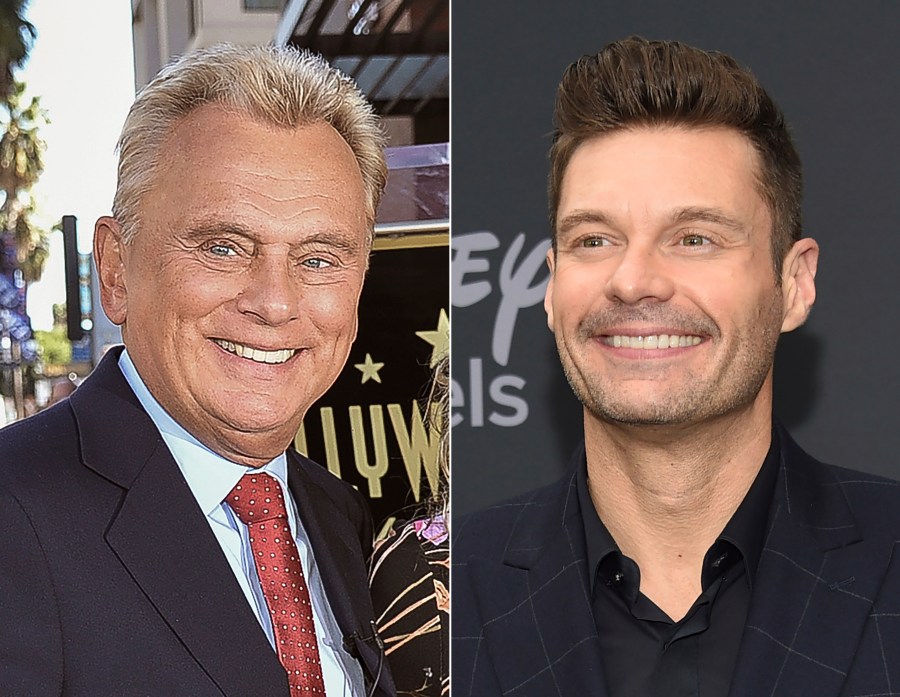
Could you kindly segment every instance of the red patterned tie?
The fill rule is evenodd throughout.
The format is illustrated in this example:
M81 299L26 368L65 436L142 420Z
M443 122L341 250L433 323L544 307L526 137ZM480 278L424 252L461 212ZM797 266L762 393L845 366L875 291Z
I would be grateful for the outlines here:
M249 530L249 537L256 567L271 618L279 658L288 675L292 697L311 694L324 695L325 691L310 597L297 548L290 531L282 490L277 481L268 474L245 474L225 500Z

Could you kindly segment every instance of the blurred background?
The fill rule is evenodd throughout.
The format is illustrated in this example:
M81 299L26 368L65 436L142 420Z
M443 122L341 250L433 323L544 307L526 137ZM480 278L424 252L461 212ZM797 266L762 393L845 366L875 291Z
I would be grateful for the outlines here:
M755 73L785 112L803 160L805 180L804 217L806 233L821 243L817 303L806 326L781 338L775 370L776 412L804 448L823 461L900 478L897 459L900 369L895 353L900 333L898 326L900 183L900 41L900 3L878 0L855 3L716 0L527 3L511 0L453 3L453 346L453 513L461 514L560 478L582 433L582 410L564 379L542 304L548 275L543 256L549 244L546 187L555 90L566 66L584 54L596 53L607 43L636 33L654 39L673 39L730 54Z
M5 80L0 89L0 255L0 424L24 417L50 402L54 386L59 397L71 389L75 382L90 369L92 321L89 264L93 220L109 211L115 184L115 141L135 91L130 15L128 5L117 0L97 0L91 14L78 4L39 0L32 2L3 0L0 12L0 74ZM65 215L75 216L85 226L78 244L81 257L70 248L73 283L72 335L86 331L86 339L70 342L67 329L64 238L61 224Z
M437 429L428 418L433 407L424 403L431 369L448 349L449 141L449 0L92 0L91 4L45 0L0 0L0 426L23 418L68 395L121 336L100 309L90 253L95 219L109 213L115 188L117 136L134 96L173 56L223 41L241 44L288 44L313 50L353 77L383 118L389 141L389 184L377 221L375 250L361 305L360 332L347 366L334 388L309 413L296 441L298 447L369 495L378 520L405 506L415 506L437 489Z

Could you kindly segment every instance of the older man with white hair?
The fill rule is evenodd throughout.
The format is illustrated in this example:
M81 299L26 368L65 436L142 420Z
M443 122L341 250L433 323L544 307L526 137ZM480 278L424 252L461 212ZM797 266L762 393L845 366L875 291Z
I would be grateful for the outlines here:
M372 531L367 505L356 491L289 447L307 410L331 385L343 367L357 330L357 308L372 240L375 212L387 178L381 129L368 104L351 81L314 56L288 48L222 46L191 53L165 68L139 95L126 120L119 144L119 175L112 216L99 219L95 231L95 259L104 310L123 331L125 349L114 349L69 399L0 433L0 694L21 696L188 695L192 697L392 694L365 582Z

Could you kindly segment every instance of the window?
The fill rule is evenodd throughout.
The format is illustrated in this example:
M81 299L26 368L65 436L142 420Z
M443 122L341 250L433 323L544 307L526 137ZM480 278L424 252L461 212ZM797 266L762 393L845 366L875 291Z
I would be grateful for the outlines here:
M283 8L285 4L285 0L243 0L243 6L245 11L276 11L280 12Z

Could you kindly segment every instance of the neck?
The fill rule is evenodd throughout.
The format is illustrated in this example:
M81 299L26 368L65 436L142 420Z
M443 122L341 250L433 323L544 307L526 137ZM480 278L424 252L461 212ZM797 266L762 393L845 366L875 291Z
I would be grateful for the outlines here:
M771 395L763 395L744 410L700 424L668 426L626 426L601 422L585 411L585 435L590 493L594 506L622 553L634 559L641 570L641 590L674 619L682 617L701 591L700 580L704 556L741 503L761 467L771 443Z

